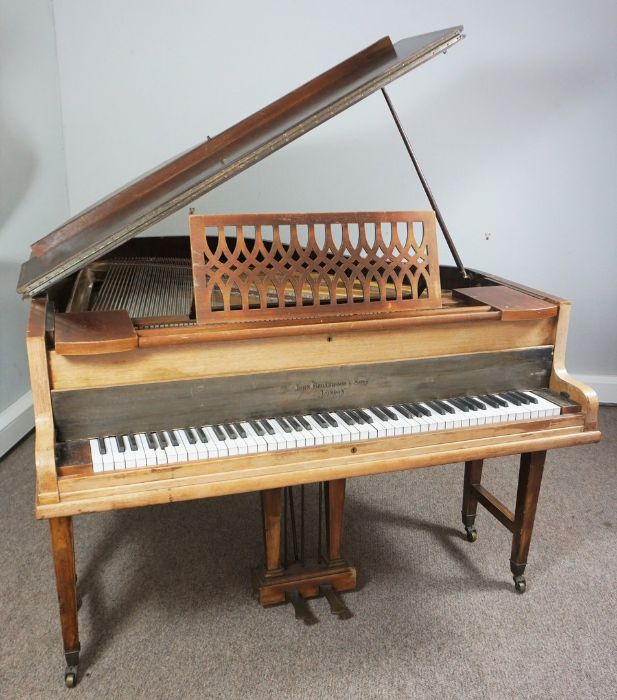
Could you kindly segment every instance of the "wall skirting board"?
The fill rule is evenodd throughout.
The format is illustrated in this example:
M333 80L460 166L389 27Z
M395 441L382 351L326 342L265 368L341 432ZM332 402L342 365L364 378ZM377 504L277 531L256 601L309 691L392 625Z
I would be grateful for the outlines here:
M594 375L574 374L576 378L592 387L597 393L601 404L617 404L617 375Z
M32 407L32 392L27 392L4 410L0 414L0 458L28 432L34 427L34 421ZM604 404L617 404L617 376L607 375L576 375L578 379L590 385L598 394L600 402Z
M0 458L27 433L34 427L34 420L32 404L32 393L29 391L23 395L0 413Z

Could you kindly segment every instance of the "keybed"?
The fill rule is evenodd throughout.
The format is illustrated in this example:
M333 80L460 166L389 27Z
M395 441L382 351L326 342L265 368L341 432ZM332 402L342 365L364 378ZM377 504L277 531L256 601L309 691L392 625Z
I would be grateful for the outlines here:
M412 401L390 405L351 408L335 410L209 425L200 425L149 432L97 437L89 440L94 473L168 465L187 462L285 450L300 449L317 446L447 430L555 416L561 413L560 406L531 391L506 391L501 393L416 402Z

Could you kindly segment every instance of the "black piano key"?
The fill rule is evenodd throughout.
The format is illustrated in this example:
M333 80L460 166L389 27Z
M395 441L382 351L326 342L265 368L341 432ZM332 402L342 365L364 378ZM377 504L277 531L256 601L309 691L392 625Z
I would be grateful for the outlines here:
M446 409L436 401L427 401L426 404L433 410L437 413L441 415L445 415L446 411Z
M203 428L201 427L197 427L193 429L195 432L200 442L204 443L204 444L208 442L208 439L207 434ZM224 436L221 438L219 439L224 439Z
M403 404L412 414L415 418L419 418L423 415L414 404L410 403L411 402L407 402Z
M441 400L435 400L434 402L442 408L447 412L451 414L455 414L455 409L450 404L445 401Z
M537 401L532 401L532 399L523 393L518 391L511 391L509 393L519 398L524 404L529 405L532 403L537 403Z
M287 421L291 426L293 430L301 432L302 430L302 426L297 419L293 416L287 416L286 419Z
M98 438L97 438L99 449L100 454L107 454L107 451L105 443L104 438L100 437Z
M380 407L375 406L370 409L380 420L386 421L389 419L388 418L384 412L382 411Z
M160 431L156 433L161 449L165 449L168 445L168 441L166 437L163 432Z
M405 417L409 419L413 419L414 415L405 406L401 404L398 404L394 406L394 408Z
M496 399L491 396L487 395L481 395L480 398L487 404L493 408L499 408L500 406Z
M467 397L459 397L459 400L467 406L468 406L471 411L477 411L478 407Z
M358 409L358 413L364 418L367 423L373 423L374 421L371 415L367 413L364 409Z
M296 420L300 423L305 430L311 431L313 429L312 428L309 422L302 415L299 415L295 416Z
M197 439L194 428L187 428L184 432L186 436L189 443L193 445L197 443Z
M234 440L238 438L238 436L233 427L231 424L223 424L222 426L225 432L226 432L230 439L234 439Z
M431 414L430 410L428 409L424 406L417 402L413 402L413 405L420 411L422 415L429 417Z
M338 427L338 423L337 422L328 412L325 412L321 414L321 415L326 422L332 427Z
M522 404L521 400L514 396L512 396L507 392L502 392L499 394L501 398L505 400L509 403L518 406Z
M222 441L226 441L226 436L223 430L217 425L213 425L212 428L213 431L218 440Z
M250 421L249 420L250 427L251 426L255 433L259 436L263 436L265 433L265 431L258 421L254 420Z
M486 405L483 403L478 399L474 397L467 397L467 400L475 405L478 409L482 410L486 410Z
M114 438L117 448L120 453L124 453L126 449L124 441L122 436L114 436Z
M248 437L246 432L242 425L239 423L234 423L233 426L239 436L244 439Z
M328 429L328 423L318 414L316 413L311 415L311 416L320 427Z
M146 436L147 441L148 445L149 448L155 450L159 448L158 443L155 436L155 433L147 433Z
M285 433L289 433L293 431L291 427L283 417L275 419L275 422L282 428Z
M380 406L379 408L386 417L386 420L396 420L396 414L392 412L389 408L384 406Z
M348 425L353 426L354 422L350 416L345 412L345 411L341 410L336 412L337 416L338 416Z
M136 438L135 434L129 432L128 437L128 441L131 451L137 451L138 447Z
M453 399L449 399L449 403L450 403L460 410L464 412L469 412L469 407L463 402L459 400L461 399L455 398L451 398Z
M179 446L179 442L173 430L169 430L171 431L168 431L170 441L172 445L172 446L177 447Z
M262 419L261 422L267 433L272 436L275 435L276 431L275 430L267 419Z
M524 396L526 398L533 404L537 404L538 402L537 398L534 395L530 393L526 393L518 391L517 390L516 394L522 397Z
M355 422L357 424L365 424L366 422L364 419L356 410L352 409L348 409L348 413Z
M497 402L500 407L506 407L510 404L505 400L500 396L496 394L491 394L490 396Z

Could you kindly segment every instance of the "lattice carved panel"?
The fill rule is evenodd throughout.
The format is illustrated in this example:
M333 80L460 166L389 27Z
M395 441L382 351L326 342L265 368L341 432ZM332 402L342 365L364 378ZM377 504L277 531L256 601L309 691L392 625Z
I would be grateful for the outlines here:
M202 323L365 314L411 308L436 308L441 306L441 297L434 211L413 212L209 215L189 217L197 321Z

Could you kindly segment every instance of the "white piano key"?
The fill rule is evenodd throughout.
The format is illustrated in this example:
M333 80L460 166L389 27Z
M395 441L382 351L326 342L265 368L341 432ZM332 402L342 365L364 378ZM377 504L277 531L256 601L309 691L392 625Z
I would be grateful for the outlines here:
M361 439L360 435L360 431L357 425L353 423L351 424L347 423L341 416L337 414L338 419L345 424L345 426L350 433L350 441L358 441Z
M135 460L135 468L143 468L147 466L147 461L146 457L141 440L135 434L135 440L137 448L133 453Z
M129 442L127 435L122 435L117 438L121 440L124 445L125 450L123 454L124 457L125 469L132 469L137 467L136 459L136 451L131 450Z
M191 442L186 431L191 429L188 429L180 429L175 431L177 436L182 443L186 451L187 455L189 461L195 461L199 459L207 459L209 455L205 445L202 450L198 447L197 440L197 436L191 431L191 437L195 437L196 441L195 444Z
M152 433L152 439L155 441L156 447L154 450L157 466L167 465L167 456L164 449L160 445L156 433Z
M167 445L163 449L166 456L166 462L169 464L178 463L178 455L175 447L171 443L168 431L160 431L163 435L167 441Z
M301 433L305 442L305 447L311 447L315 445L316 441L315 436L312 430L308 429L298 420L302 428Z
M98 439L90 439L89 442L91 451L91 455L93 468L94 473L99 473L104 471L104 466L103 457L100 452L99 448Z
M444 402L451 406L454 410L454 414L453 414L456 418L456 427L470 427L470 421L468 413L459 408L449 400L444 400Z
M155 451L149 447L146 434L144 433L140 433L136 435L136 439L137 439L141 442L147 466L156 466L157 462L156 455Z
M389 437L396 435L396 428L391 422L380 419L374 411L369 408L363 409L373 420L373 426L377 432L377 438Z
M213 456L217 458L229 456L230 455L228 446L226 441L218 438L210 426L204 426L202 428L208 437L208 441L207 445L211 444L213 448Z
M413 418L408 418L404 413L393 406L388 406L389 409L395 414L397 421L402 427L402 435L409 435L420 430ZM427 418L427 422L429 426L434 425L435 421L431 418Z
M335 444L339 443L343 441L340 431L333 427L326 421L326 427L318 424L322 432L330 444ZM322 420L325 420L323 417Z
M179 463L189 461L188 452L177 429L172 431L168 431L170 442L171 444L171 432L175 438L176 442L178 443L174 448L176 452Z
M293 439L294 439L296 448L300 449L307 446L307 441L303 431L295 429L292 423L287 419L287 423L291 426Z
M315 445L331 444L331 436L325 433L319 424L315 420L312 416L307 414L304 417L311 427L311 432L315 439Z
M243 445L240 443L239 438L230 438L229 435L225 429L223 424L219 424L218 427L222 430L225 435L225 443L227 447L229 456L236 456L242 453L243 449Z
M444 413L439 413L436 409L424 402L420 402L423 407L430 412L430 416L424 418L433 422L434 430L438 431L445 430L452 428L457 419L444 409Z
M331 430L335 432L338 435L337 442L351 442L351 433L346 425L342 419L337 416L334 412L327 412L327 415L336 423L336 427L330 425Z
M242 422L241 424L247 434L247 441L250 445L249 452L254 453L261 453L267 451L267 443L264 437L257 434L249 422Z
M279 449L293 449L296 445L295 440L291 432L286 432L276 418L269 421L275 431L277 439L279 440Z
M522 392L528 395L530 395L537 400L538 411L544 413L538 417L550 417L560 415L562 409L556 404L554 404L547 399L531 391L528 392Z

